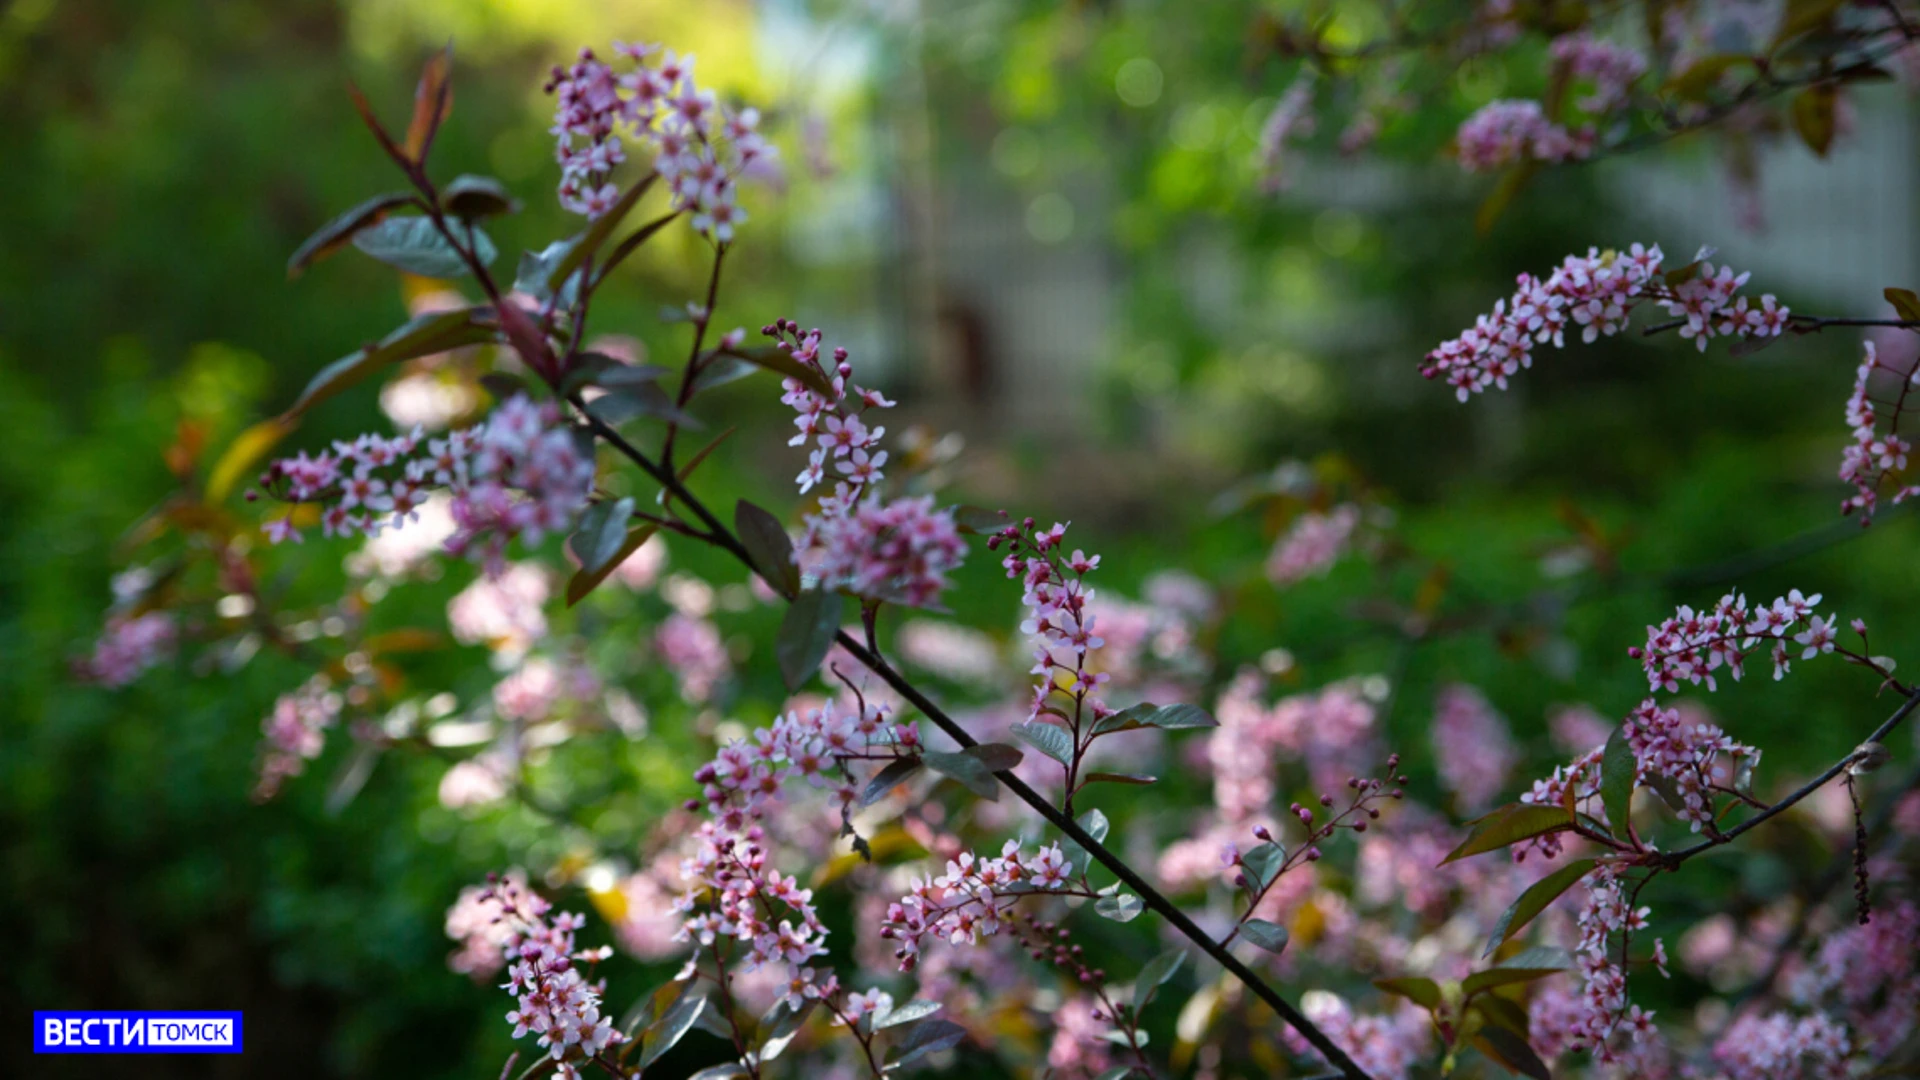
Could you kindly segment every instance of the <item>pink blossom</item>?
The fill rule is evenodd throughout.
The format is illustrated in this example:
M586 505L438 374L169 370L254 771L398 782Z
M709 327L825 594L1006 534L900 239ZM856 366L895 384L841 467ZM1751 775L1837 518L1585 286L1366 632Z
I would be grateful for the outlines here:
M165 611L152 611L137 615L119 614L110 616L90 656L78 664L84 676L109 688L118 688L133 682L141 673L170 657L176 646L178 633L174 615Z
M262 723L262 751L255 797L264 800L276 794L285 780L303 772L307 762L318 757L324 748L326 732L335 725L342 710L343 700L325 677L316 675L297 690L280 696Z
M1324 574L1347 550L1360 519L1359 507L1348 502L1323 513L1312 511L1301 513L1275 545L1265 564L1268 580L1279 586L1289 585L1309 577Z
M1441 784L1455 796L1457 809L1470 815L1485 809L1498 796L1519 757L1505 722L1476 689L1463 685L1451 685L1440 690L1430 733Z

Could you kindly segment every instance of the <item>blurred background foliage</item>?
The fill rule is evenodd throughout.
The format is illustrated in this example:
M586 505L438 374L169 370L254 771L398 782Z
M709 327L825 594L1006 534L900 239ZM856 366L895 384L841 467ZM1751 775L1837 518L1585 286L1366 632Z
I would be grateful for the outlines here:
M1698 235L1700 222L1639 215L1635 193L1655 183L1712 191L1716 174L1684 145L1640 162L1546 173L1482 236L1472 222L1484 189L1434 157L1462 114L1538 71L1537 57L1436 82L1428 107L1390 129L1381 158L1340 159L1324 131L1301 154L1289 189L1263 195L1251 164L1260 126L1293 72L1256 46L1254 14L1300 11L1287 3L772 1L317 0L13 0L0 13L0 617L0 878L22 925L0 991L7 1016L35 1008L244 1007L253 1055L193 1063L193 1074L421 1077L491 1075L508 1050L502 995L446 972L441 917L459 887L502 865L548 866L568 856L550 823L522 809L458 817L435 801L438 766L384 767L350 807L328 813L323 766L264 807L247 798L260 714L304 673L274 657L210 678L185 661L116 694L76 684L68 665L98 628L120 536L175 483L161 458L183 416L208 424L215 445L287 400L318 367L403 320L404 298L389 269L346 255L288 283L285 256L331 213L396 183L342 93L350 77L397 118L423 55L454 40L457 103L436 150L437 172L497 174L528 203L494 235L508 253L571 229L556 205L543 73L582 44L646 38L697 54L703 81L763 108L789 168L784 192L754 191L719 321L756 327L786 312L848 344L914 423L965 435L955 495L1063 521L1105 558L1103 586L1128 595L1173 552L1232 601L1219 673L1263 659L1302 688L1365 672L1394 676L1389 730L1420 761L1437 685L1466 680L1484 689L1544 769L1546 709L1579 700L1618 716L1644 689L1623 649L1674 603L1805 588L1874 625L1877 650L1900 656L1919 628L1920 547L1902 514L1858 536L1837 525L1785 567L1721 563L1831 523L1842 490L1832 477L1858 338L1829 333L1740 361L1634 335L1549 355L1511 391L1465 409L1414 373L1417 358L1508 291L1512 277L1595 243L1660 242L1675 256L1711 240L1774 267L1807 262L1778 238ZM1386 556L1277 593L1259 568L1295 503L1219 498L1292 459L1365 488L1395 519ZM682 797L710 730L666 707L623 759L561 762L546 777L558 799L614 791L592 829L607 850L633 846ZM1876 710L1854 671L1814 664L1781 686L1739 687L1713 702L1787 774L1847 749ZM685 333L656 314L693 296L705 267L691 236L672 229L601 294L595 321L670 359ZM715 400L744 433L708 470L708 489L780 506L792 463L767 385L749 380ZM744 678L731 715L754 724L779 705L764 612L728 626ZM978 551L954 597L957 617L1011 640L1015 598ZM389 598L395 625L433 625L467 569ZM320 409L301 442L359 431L377 413L367 387ZM1818 261L1772 291L1832 315L1867 311L1865 298L1823 291ZM411 664L417 685L484 694L469 650ZM341 574L309 549L292 589L323 597ZM1796 850L1757 836L1749 878L1779 877ZM10 1075L57 1074L10 1037L0 1049ZM676 547L675 565L733 585L740 574ZM1913 118L1897 95L1872 105L1902 131ZM1366 5L1324 9L1364 30ZM1911 230L1891 239L1911 267Z

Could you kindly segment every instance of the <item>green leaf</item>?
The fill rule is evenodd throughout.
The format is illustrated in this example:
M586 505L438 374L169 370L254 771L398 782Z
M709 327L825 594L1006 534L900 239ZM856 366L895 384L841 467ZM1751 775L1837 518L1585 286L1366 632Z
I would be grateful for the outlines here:
M861 794L859 805L863 808L873 805L920 770L922 763L919 757L899 758L890 763L873 777Z
M1469 1011L1478 1011L1489 1023L1502 1027L1525 1038L1529 1033L1530 1025L1526 1008L1512 999L1498 995L1486 994L1475 998L1469 1007Z
M924 1000L912 1000L896 1007L874 1021L874 1030L882 1030L903 1025L931 1015L941 1008L941 1003Z
M1836 133L1839 88L1833 83L1820 83L1808 87L1795 96L1791 108L1793 126L1805 145L1819 157L1827 157Z
M784 596L791 598L798 594L800 578L790 539L783 525L769 512L743 499L737 502L734 522L735 530L755 569L766 583Z
M391 192L371 198L336 216L305 240L288 259L287 270L289 279L298 277L307 267L344 247L359 232L384 220L393 209L414 202L414 196L406 192Z
M514 290L534 297L544 304L555 296L554 289L549 284L555 269L566 256L570 246L569 241L562 240L551 243L539 253L523 252L517 265ZM579 276L567 278L556 306L563 309L572 307L578 294Z
M922 756L924 763L932 770L960 782L976 795L989 801L998 801L999 785L991 770L977 758L961 753L926 751Z
M691 1075L687 1080L736 1080L752 1075L745 1067L735 1061L705 1068Z
M383 262L412 274L437 279L459 278L471 272L466 262L436 227L432 219L423 215L385 219L356 233L351 241L361 251ZM482 266L489 265L497 253L487 235L475 226L450 223L449 228L465 240Z
M1097 842L1104 842L1109 832L1110 824L1105 814L1098 809L1092 809L1081 815L1077 820L1077 824Z
M1145 1030L1137 1030L1131 1034L1125 1031L1116 1029L1104 1032L1100 1037L1104 1040L1119 1046L1131 1048L1136 1045L1144 1047L1150 1043L1150 1034Z
M995 510L969 505L961 505L954 508L953 516L957 529L963 533L982 535L999 532L1008 525L1010 520L1005 510Z
M1100 782L1104 782L1143 786L1156 783L1158 778L1150 775L1097 771L1088 773L1082 781L1082 785Z
M669 371L656 365L631 365L620 359L600 352L587 351L576 354L561 381L559 392L563 397L569 397L590 386L617 387L646 382L656 382Z
M587 403L588 411L608 425L617 427L637 417L645 416L661 420L694 430L705 428L700 421L681 410L671 397L656 383L649 381L634 381L607 391Z
M1730 54L1718 54L1703 57L1693 62L1687 69L1668 80L1661 89L1664 94L1688 100L1705 101L1719 85L1727 72L1738 64L1754 62L1749 56Z
M650 172L645 178L627 190L617 202L566 245L548 269L546 281L546 291L549 296L562 288L567 279L583 266L590 257L595 254L656 179L659 174Z
M1204 710L1192 705L1178 704L1162 707L1149 702L1138 704L1108 716L1095 724L1093 731L1095 736L1147 727L1175 730L1218 727L1218 722Z
M1573 820L1563 807L1514 803L1502 808L1481 819L1474 825L1466 839L1443 860L1442 865L1478 854L1503 848L1520 841L1569 829L1573 827Z
M1375 980L1373 984L1382 991L1409 999L1430 1011L1438 1008L1442 1001L1440 987L1433 979L1421 977L1401 977Z
M1003 743L991 742L965 748L960 752L978 760L991 771L996 772L1008 771L1016 767L1023 759L1024 754L1016 748Z
M1187 957L1183 949L1175 948L1160 954L1147 964L1134 984L1133 1005L1136 1014L1150 1002L1158 988L1163 985L1176 974Z
M779 1056L798 1034L808 1017L818 1004L817 1000L805 1000L799 1010L788 1009L784 999L776 1002L760 1020L760 1032L759 1061L763 1062L772 1060Z
M675 1002L669 1010L643 1033L643 1048L639 1064L643 1068L650 1065L674 1046L692 1029L707 1005L705 995L689 992Z
M1503 986L1530 982L1564 971L1564 967L1522 968L1500 966L1469 975L1462 983L1462 989L1469 996Z
M957 1046L966 1036L966 1029L952 1021L941 1018L921 1020L909 1030L905 1039L891 1055L886 1067L889 1072L902 1068L933 1054Z
M1283 846L1275 842L1264 842L1242 855L1242 864L1248 872L1250 887L1256 891L1263 890L1273 882L1284 866L1287 854Z
M1012 733L1021 740L1032 746L1048 757L1064 765L1071 763L1073 748L1072 737L1066 730L1050 723L1030 721L1013 726Z
M1502 962L1498 966L1505 968L1526 969L1567 969L1573 967L1575 962L1567 950L1555 946L1537 945L1526 949Z
M836 592L809 590L801 593L788 607L776 637L775 652L783 678L789 690L797 690L815 674L841 627L844 598Z
M1133 1065L1114 1066L1098 1075L1097 1080L1125 1080L1135 1072Z
M737 381L761 370L758 366L730 355L710 354L703 361L691 384L691 394L696 396L705 391Z
M1601 765L1600 794L1614 837L1625 839L1631 831L1630 821L1631 801L1638 773L1638 761L1628 739L1628 726L1623 723L1617 726L1604 747Z
M1483 236L1489 234L1506 209L1541 169L1540 161L1530 159L1522 162L1503 174L1493 190L1482 203L1476 213L1475 224L1477 233Z
M1240 924L1240 935L1257 946L1270 952L1279 953L1285 949L1290 939L1288 929L1265 919L1251 918Z
M596 570L590 572L584 568L575 572L569 580L566 591L567 606L573 606L590 593L655 533L658 527L652 524L647 524L628 531L618 549Z
M1497 924L1484 955L1489 956L1501 945L1522 929L1552 902L1594 868L1596 861L1590 858L1573 861L1537 882L1522 893L1501 917Z
M834 396L832 385L824 374L812 367L797 360L789 353L775 346L766 346L757 348L719 349L718 354L741 360L800 382L812 390L829 398Z
M634 500L629 496L616 501L595 503L582 514L578 527L569 539L569 547L580 562L582 572L592 573L608 567L627 539L629 522L634 508Z
M493 328L476 321L476 316L492 309L478 308L423 314L396 329L375 345L338 360L316 374L293 404L282 416L283 421L296 418L321 402L360 382L379 368L417 357L494 340Z
M1899 318L1908 321L1920 322L1920 295L1910 289L1889 287L1883 290L1883 296L1894 307Z
M1842 6L1844 0L1787 0L1784 13L1779 23L1770 51L1776 51L1783 45L1826 24Z
M1511 1072L1537 1080L1552 1080L1552 1072L1532 1049L1526 1039L1500 1026L1483 1027L1473 1040L1475 1047Z
M1138 896L1124 892L1117 892L1113 894L1100 897L1095 904L1095 911L1104 917L1122 923L1128 922L1139 916L1145 908Z
M461 175L448 184L442 191L443 204L456 216L469 221L518 212L520 208L518 201L513 199L505 185L494 178L474 175Z

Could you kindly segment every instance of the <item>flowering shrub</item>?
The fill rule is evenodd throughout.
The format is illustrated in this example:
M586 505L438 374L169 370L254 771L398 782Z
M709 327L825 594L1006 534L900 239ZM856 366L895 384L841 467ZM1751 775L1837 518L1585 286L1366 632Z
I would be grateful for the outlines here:
M1883 895L1910 872L1867 804L1891 736L1920 701L1852 620L1853 649L1813 593L1752 606L1736 588L1704 612L1682 606L1631 648L1652 694L1617 721L1571 707L1554 724L1574 759L1504 802L1524 757L1512 723L1474 686L1446 684L1431 705L1430 770L1393 752L1386 720L1398 677L1365 674L1292 686L1293 656L1278 647L1239 671L1214 662L1228 591L1176 571L1149 578L1142 603L1092 588L1103 557L1068 545L1066 522L946 503L910 449L894 461L870 415L895 403L855 381L851 356L790 319L710 339L726 257L745 223L736 184L774 164L753 110L725 108L692 81L693 59L650 45L620 47L624 73L586 53L553 76L563 207L587 219L579 234L522 257L512 283L495 278L483 223L516 207L497 181L433 179L427 161L449 101L445 55L428 64L405 135L396 140L355 97L377 140L413 188L343 213L293 255L296 272L349 244L416 276L471 281L481 296L433 309L317 374L286 412L243 433L209 473L201 505L221 506L242 482L281 507L236 529L217 513L172 516L214 570L218 599L129 579L81 672L118 687L192 642L274 648L311 670L265 717L257 795L275 798L343 731L358 761L409 751L444 766L438 799L455 812L514 800L556 828L595 832L594 806L553 802L530 781L558 750L642 741L677 697L710 758L676 780L689 795L638 852L551 859L546 891L582 890L624 952L682 966L651 992L599 974L615 949L577 946L590 923L511 871L448 900L453 971L507 982L510 1027L539 1074L632 1077L703 1046L706 1080L814 1068L878 1077L924 1065L977 1074L1023 1063L1060 1075L1232 1074L1236 1068L1388 1078L1473 1067L1545 1078L1553 1061L1603 1076L1847 1075L1903 1053L1920 982L1920 916ZM1464 403L1530 365L1534 345L1615 334L1648 302L1700 350L1721 336L1751 347L1837 324L1738 294L1748 277L1705 260L1669 269L1658 246L1569 257L1425 359ZM1819 878L1790 900L1794 930L1744 929L1767 960L1743 994L1664 1018L1635 993L1673 968L1667 948L1720 916L1653 888L1801 804L1846 800L1855 925L1833 919ZM1760 746L1739 741L1691 702L1659 698L1733 677L1763 648L1778 679L1796 662L1836 655L1902 701L1840 761L1790 769L1800 784L1771 797ZM458 349L486 351L486 418L442 435L372 433L264 462L315 404L404 361ZM776 374L805 458L796 514L738 501L726 520L702 497L699 472L725 437L680 455L705 391L762 372ZM1635 108L1650 59L1584 34L1559 38L1550 52L1589 118L1571 129L1535 103L1495 103L1461 129L1458 150L1470 168L1569 159L1606 146L1597 123ZM590 303L611 269L682 216L712 255L705 297L682 306L693 339L679 374L589 345ZM438 627L371 628L381 598L436 563L433 550L480 565L445 613L454 641L485 651L483 692L412 697L395 656L445 647ZM1385 559L1390 516L1330 483L1308 493L1271 552L1262 589L1293 590L1348 556ZM311 613L276 611L255 570L256 540L359 544L348 595ZM1883 487L1903 499L1905 372L1882 434L1870 349L1846 412L1854 437L1841 469L1865 518ZM973 543L1000 557L1025 659L935 620ZM743 665L770 666L729 632L734 613L778 611L771 656L790 697L764 712L734 696ZM1191 772L1206 804L1114 832L1120 792L1173 788ZM1276 175L1286 140L1308 133L1314 83L1302 79L1265 126L1262 168ZM895 666L893 656L956 682L1023 687L963 713ZM746 583L715 584L669 565L663 542L725 555ZM596 649L598 617L645 595L651 630ZM1490 4L1469 21L1474 50L1511 40L1519 15ZM1436 599L1393 613L1411 638L1434 627ZM658 185L663 214L629 229L636 207ZM897 636L882 621L900 607L918 612ZM557 617L558 597L594 618Z

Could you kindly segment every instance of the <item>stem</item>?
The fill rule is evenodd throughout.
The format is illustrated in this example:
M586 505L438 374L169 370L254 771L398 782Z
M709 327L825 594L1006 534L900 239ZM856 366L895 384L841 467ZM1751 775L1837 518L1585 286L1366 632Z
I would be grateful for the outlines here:
M1085 831L1070 817L1008 770L994 774L1012 793L1085 850L1141 897L1144 905L1157 913L1244 984L1328 1060L1348 1080L1370 1080L1369 1076L1327 1034L1290 1004L1275 988L1209 935L1119 857ZM582 407L588 426L682 502L708 530L707 539L752 570L753 561L735 535L672 474ZM840 630L836 642L964 749L979 743L936 704L880 657L850 634Z
M1667 869L1677 868L1682 862L1713 848L1730 842L1808 797L1841 774L1857 760L1857 753L1849 753L1812 780L1785 798L1715 838L1704 840L1665 856L1664 864ZM1909 692L1903 703L1867 737L1866 742L1882 742L1920 703L1920 692Z
M729 245L720 242L716 248L701 315L695 322L695 333L676 399L676 406L683 410L691 399L694 380L700 367L700 355L706 333L712 321L723 264ZM674 443L678 432L678 424L669 422L660 458L667 471L672 472Z

